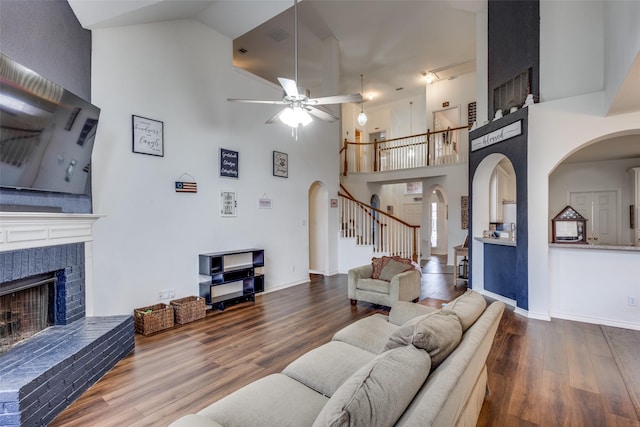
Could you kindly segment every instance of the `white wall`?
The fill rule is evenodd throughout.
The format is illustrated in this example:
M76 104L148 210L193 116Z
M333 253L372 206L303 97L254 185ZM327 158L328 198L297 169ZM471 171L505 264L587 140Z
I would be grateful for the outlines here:
M589 261L589 256L586 252L578 265L564 263L558 252L549 248L548 231L550 216L549 176L564 158L576 150L595 141L630 134L640 134L640 112L603 117L604 91L591 94L538 104L529 108L528 166L529 244L529 313L531 317L546 319L550 316L562 317L564 312L582 316L582 321L590 320L596 323L605 318L610 323L621 321L629 328L629 318L640 329L640 312L636 306L633 318L627 314L627 292L637 291L638 283L637 265L639 253L634 253L630 256L612 252L601 269L601 263ZM562 301L562 308L554 305L567 286L565 274L559 270L579 266L581 273L573 279L585 295L607 295L607 300L616 302L606 306L605 313L600 306L600 298L571 298ZM603 267L606 272L606 281L602 281ZM608 285L616 282L616 287Z
M607 112L620 89L631 65L640 53L640 14L640 1L606 1L604 9L604 27L605 31L604 46L604 53L605 105Z
M266 290L308 281L308 190L313 182L322 181L331 195L337 191L339 178L337 144L340 137L338 125L315 121L300 131L298 142L292 139L290 130L281 124L267 125L263 123L277 111L276 106L227 103L227 97L279 99L282 91L274 85L234 69L231 64L232 41L196 21L187 20L93 30L93 100L102 110L93 159L94 212L105 215L95 226L95 240L93 244L94 289L90 290L95 302L88 310L93 315L130 313L133 308L157 303L159 290L176 289L176 297L198 294L198 253L257 247L266 250ZM131 117L132 113L164 122L164 158L131 153ZM240 159L240 179L220 178L217 171L218 155L220 147L238 151ZM219 214L220 190L237 191L238 216L222 219ZM289 156L289 179L272 176L272 150L286 152ZM185 172L193 176L199 185L197 194L175 194L174 183ZM337 233L337 214L329 210L329 239L334 247ZM264 196L272 199L273 209L257 209L257 201ZM337 251L329 251L328 270L337 271Z
M602 1L563 1L541 0L540 5L540 99L544 102L603 90L604 36L604 24L603 20L604 6Z

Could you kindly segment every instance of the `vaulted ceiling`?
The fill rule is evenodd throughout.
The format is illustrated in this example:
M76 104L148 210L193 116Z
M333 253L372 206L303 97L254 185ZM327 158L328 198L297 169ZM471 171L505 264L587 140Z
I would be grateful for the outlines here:
M334 95L338 93L321 93L323 67L322 60L322 45L324 40L332 37L337 40L340 58L340 93L360 93L360 74L364 75L365 93L374 93L372 104L408 98L424 92L424 80L421 72L458 65L456 72L471 72L475 66L476 32L475 12L486 7L486 0L438 0L430 1L384 0L303 0L298 5L299 84L311 90L313 96ZM245 0L220 1L212 0L125 0L121 1L99 0L68 0L84 28L90 29L187 18L196 19L234 40L234 64L275 83L278 76L294 78L294 24L293 1ZM247 51L243 54L239 53L241 48Z

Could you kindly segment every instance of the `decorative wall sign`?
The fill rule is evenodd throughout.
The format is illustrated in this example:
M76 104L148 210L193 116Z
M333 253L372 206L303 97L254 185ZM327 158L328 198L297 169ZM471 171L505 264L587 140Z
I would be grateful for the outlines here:
M178 179L175 183L175 191L181 193L197 193L197 183L195 182L195 178L191 175L187 173L183 173ZM184 179L189 179L188 181L184 181Z
M273 175L275 176L287 178L288 176L288 154L280 152L273 151Z
M221 208L221 217L235 217L237 210L237 205L236 194L235 192L223 191L221 194L221 198L220 202Z
M461 229L465 230L469 228L469 196L461 196Z
M337 208L338 206L338 199L332 199L331 198L330 203L331 208Z
M268 198L267 198L263 196L263 198L258 199L258 208L261 209L271 209L272 207L272 199Z
M236 151L228 150L220 147L220 164L219 173L221 177L239 178L239 153Z
M468 104L468 125L473 125L474 122L476 122L476 102L472 102Z
M132 115L132 152L163 157L164 155L163 136L163 122L139 116Z
M480 137L476 138L471 141L471 150L474 151L509 139L518 136L522 133L522 119Z

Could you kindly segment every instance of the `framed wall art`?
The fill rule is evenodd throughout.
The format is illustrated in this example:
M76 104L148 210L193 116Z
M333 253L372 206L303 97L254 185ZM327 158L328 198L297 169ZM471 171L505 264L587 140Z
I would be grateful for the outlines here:
M132 115L132 151L136 153L152 155L162 157L164 156L163 133L163 122L139 116Z
M224 177L239 178L239 152L221 148L220 149L220 161L219 176Z
M288 178L288 154L276 151L273 151L273 175L279 177Z
M235 217L237 214L237 196L235 192L227 191L222 191L221 194L220 204L221 212L221 217Z

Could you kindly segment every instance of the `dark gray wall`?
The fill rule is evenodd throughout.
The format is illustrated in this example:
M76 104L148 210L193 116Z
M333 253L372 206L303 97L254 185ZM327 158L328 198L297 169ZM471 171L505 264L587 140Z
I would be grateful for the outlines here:
M495 116L493 90L531 67L531 92L537 101L539 97L539 76L540 14L539 0L488 0L488 100L489 118Z
M0 51L25 66L60 85L84 99L90 101L91 93L91 32L82 28L71 8L66 0L0 0Z
M11 58L86 100L90 101L91 93L91 32L82 28L71 8L66 0L0 0L0 51ZM74 213L92 213L91 196L61 194L36 191L24 191L8 189L0 189L0 210L33 211L41 210Z

